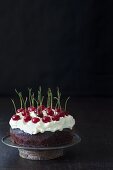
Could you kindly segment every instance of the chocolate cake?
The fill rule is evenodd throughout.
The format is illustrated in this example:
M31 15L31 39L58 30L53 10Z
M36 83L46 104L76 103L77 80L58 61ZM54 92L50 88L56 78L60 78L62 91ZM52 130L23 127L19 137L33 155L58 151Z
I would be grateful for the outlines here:
M16 143L16 144L24 146L37 147L51 147L65 145L71 143L71 142L73 138L73 128L75 124L75 121L73 117L67 112L66 108L68 99L66 100L64 109L62 109L60 102L61 93L60 92L58 88L57 93L57 97L54 98L57 99L57 102L53 108L53 96L51 90L52 89L48 89L47 104L47 106L42 105L43 100L43 96L41 94L41 88L39 88L38 95L38 100L34 99L34 94L31 93L31 89L29 89L29 103L27 103L27 97L24 102L24 100L21 93L16 91L19 96L21 105L21 108L16 110L16 107L14 101L12 100L14 105L15 111L15 113L10 120L9 125L10 123L10 135L12 142ZM31 105L28 108L27 104ZM36 101L36 105L35 107L35 103Z
M13 142L20 145L34 147L43 147L47 146L45 147L58 146L65 145L71 142L73 138L73 135L71 130L69 129L65 129L62 131L51 132L47 131L49 132L40 133L33 135L31 135L22 131L19 129L10 129L10 133L12 142Z

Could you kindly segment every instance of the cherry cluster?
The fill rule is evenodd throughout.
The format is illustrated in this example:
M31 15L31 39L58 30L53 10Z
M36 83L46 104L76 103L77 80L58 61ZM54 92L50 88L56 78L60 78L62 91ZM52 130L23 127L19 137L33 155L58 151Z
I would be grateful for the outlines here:
M64 107L64 110L62 109L61 104L61 92L60 92L58 87L57 89L57 97L53 97L53 96L52 92L50 88L48 88L47 95L47 106L43 105L44 96L42 94L41 86L40 88L39 86L38 95L36 98L33 92L32 94L32 89L28 89L29 94L29 98L27 98L27 97L24 99L21 92L19 92L16 90L15 90L18 96L19 96L20 102L20 109L16 109L16 106L14 100L12 100L14 107L15 111L15 115L12 116L12 119L17 121L18 119L19 121L20 117L18 113L21 113L24 118L24 121L27 122L31 120L32 120L33 123L36 123L40 121L41 118L44 123L45 123L53 121L59 121L60 117L63 117L68 115L67 110L66 112L67 102L69 98L69 97L66 99ZM30 116L30 112L32 112L32 111L38 116L36 117L32 117ZM43 111L46 111L47 115L48 116L44 116L43 114ZM53 106L53 102L55 99L56 103L55 106ZM30 103L28 105L27 101ZM54 107L55 112L53 110ZM29 102L28 100L29 99Z
M63 117L68 116L68 112L64 111L60 108L55 108L55 113L51 107L46 107L43 105L40 106L37 107L39 108L37 108L33 106L31 106L26 109L23 108L17 109L16 114L12 116L12 119L16 121L20 120L20 117L18 113L19 113L23 114L21 115L24 116L24 121L27 122L31 120L34 123L36 123L40 121L41 118L43 122L46 123L53 121L59 121L60 117ZM32 111L39 117L32 117L30 116L30 112L32 112ZM47 115L48 116L44 116L43 114L43 111L46 111Z

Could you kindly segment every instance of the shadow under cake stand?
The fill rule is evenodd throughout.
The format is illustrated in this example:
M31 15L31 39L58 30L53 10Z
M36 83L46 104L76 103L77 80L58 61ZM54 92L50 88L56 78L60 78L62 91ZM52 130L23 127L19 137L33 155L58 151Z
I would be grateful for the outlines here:
M2 138L2 141L5 145L16 148L20 151L19 152L20 157L27 159L34 160L48 160L57 158L61 156L63 156L64 152L64 150L77 144L81 141L81 138L76 134L74 134L72 142L69 144L60 146L52 147L30 147L20 146L16 144L13 143L10 139L10 135L6 136Z

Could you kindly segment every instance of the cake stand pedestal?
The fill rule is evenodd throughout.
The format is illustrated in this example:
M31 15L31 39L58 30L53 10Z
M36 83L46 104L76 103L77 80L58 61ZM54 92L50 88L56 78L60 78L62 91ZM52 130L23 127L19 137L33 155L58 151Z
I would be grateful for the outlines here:
M57 158L63 156L63 149L55 150L49 150L41 151L37 150L37 151L23 149L19 149L18 148L20 157L27 159L34 160L48 160Z
M31 160L48 160L57 158L63 156L63 154L64 150L77 144L81 141L81 139L76 133L75 135L74 133L72 142L66 145L51 147L33 147L21 146L12 142L10 138L10 135L6 136L2 138L2 142L6 145L11 147L16 148L20 151L19 152L20 157Z

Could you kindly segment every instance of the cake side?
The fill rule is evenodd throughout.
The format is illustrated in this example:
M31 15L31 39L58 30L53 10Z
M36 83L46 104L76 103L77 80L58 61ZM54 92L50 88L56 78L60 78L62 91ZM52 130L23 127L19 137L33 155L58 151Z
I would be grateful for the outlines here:
M48 132L40 133L33 135L31 135L22 131L19 129L10 129L10 134L11 140L12 142L22 146L35 147L49 147L60 146L68 144L72 142L73 136L73 131L69 129L65 129L61 131L52 132Z

